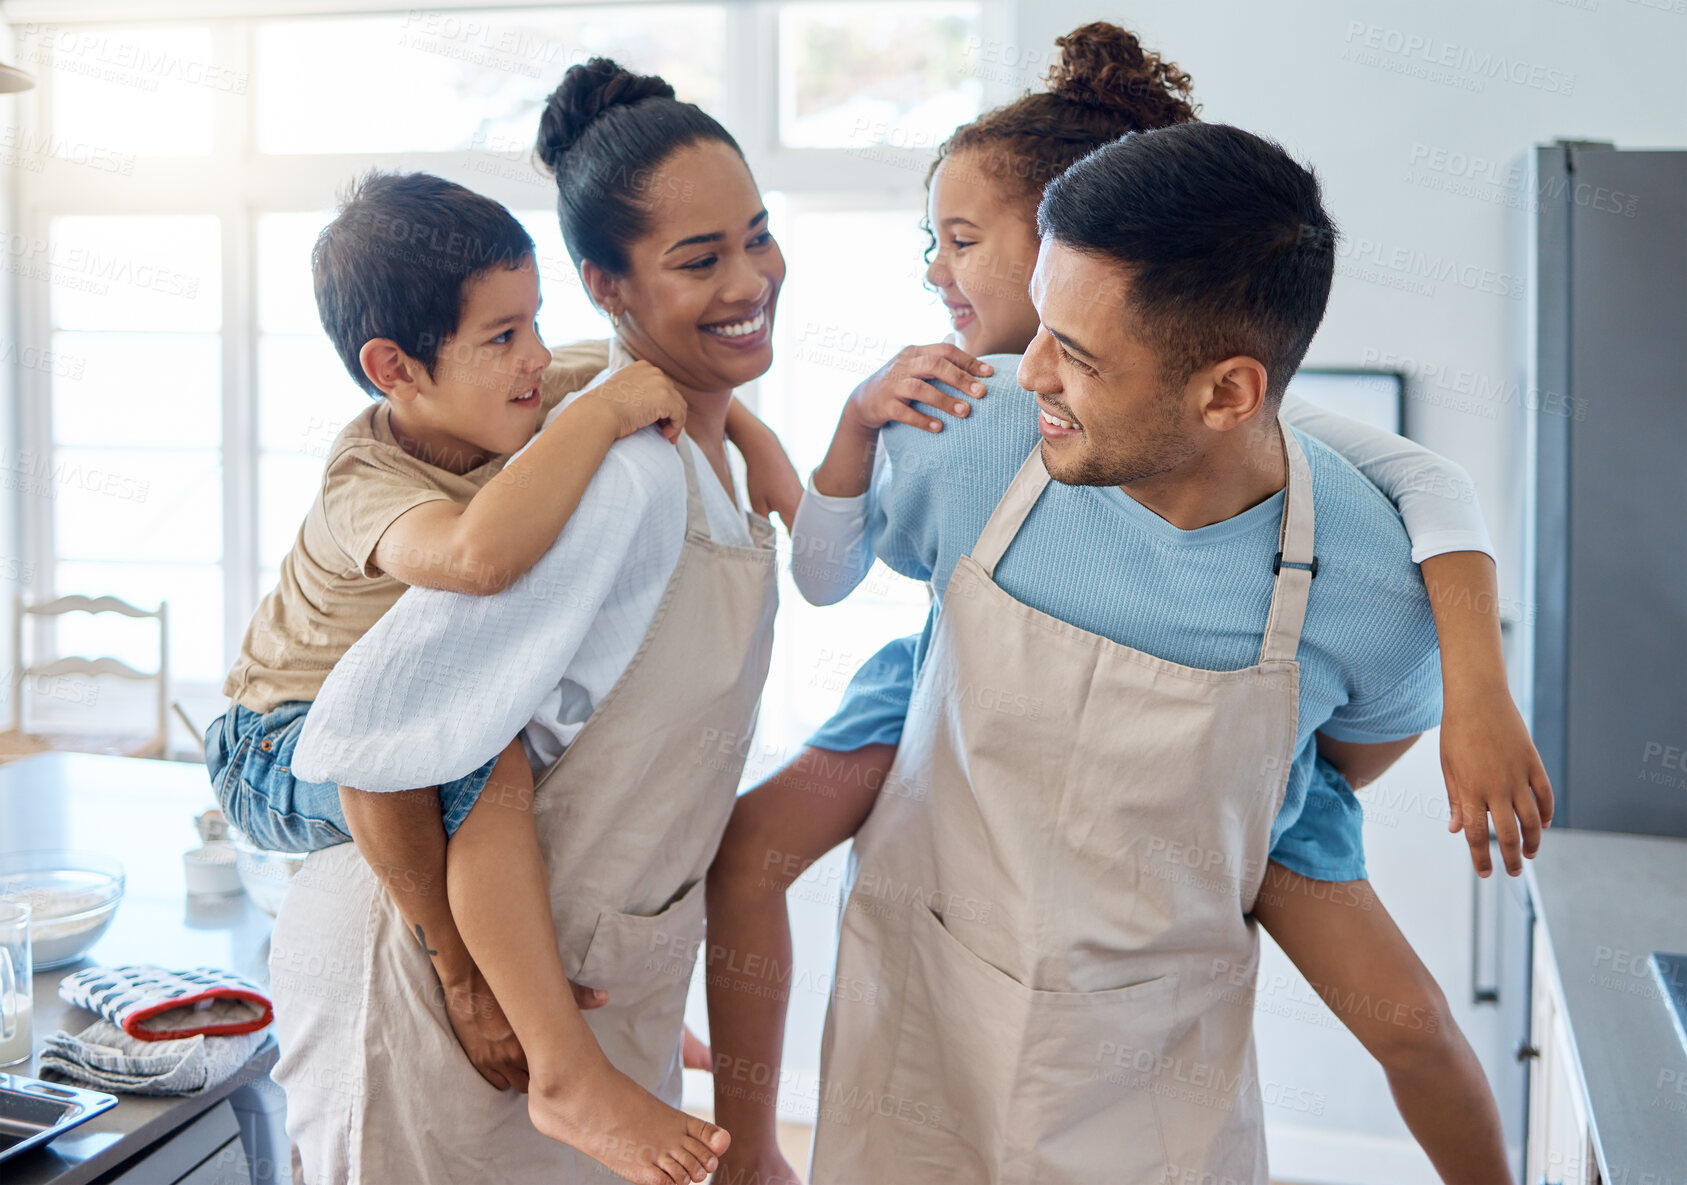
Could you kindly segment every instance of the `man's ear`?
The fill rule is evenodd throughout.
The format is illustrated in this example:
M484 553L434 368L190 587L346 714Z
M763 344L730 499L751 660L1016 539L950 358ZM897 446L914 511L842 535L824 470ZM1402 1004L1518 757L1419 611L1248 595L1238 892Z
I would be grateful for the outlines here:
M1209 367L1204 370L1206 392L1202 407L1202 416L1207 427L1217 431L1229 431L1255 419L1265 410L1269 379L1265 366L1255 358L1246 355L1228 358Z
M580 271L583 285L595 305L607 315L618 317L624 310L619 280L589 259L581 260Z
M406 402L418 395L417 379L422 368L391 339L378 338L366 341L359 354L359 361L366 376L388 398Z

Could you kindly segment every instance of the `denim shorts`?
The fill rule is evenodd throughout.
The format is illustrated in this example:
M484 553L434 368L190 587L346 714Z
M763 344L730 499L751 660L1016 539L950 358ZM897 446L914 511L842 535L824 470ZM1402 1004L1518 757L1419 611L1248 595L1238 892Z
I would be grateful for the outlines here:
M299 781L289 769L311 705L310 701L289 701L262 715L235 704L212 724L206 734L206 763L217 800L228 822L260 849L289 852L308 852L352 841L335 784ZM496 756L468 775L437 787L445 833L452 836L480 796L496 763Z

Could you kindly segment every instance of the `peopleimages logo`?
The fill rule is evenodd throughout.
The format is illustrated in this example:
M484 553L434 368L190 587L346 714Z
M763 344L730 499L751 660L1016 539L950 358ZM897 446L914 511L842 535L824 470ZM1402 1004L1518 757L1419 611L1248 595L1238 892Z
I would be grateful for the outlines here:
M1425 35L1355 20L1348 22L1342 59L1479 92L1490 82L1504 82L1554 94L1573 95L1577 76L1546 65Z

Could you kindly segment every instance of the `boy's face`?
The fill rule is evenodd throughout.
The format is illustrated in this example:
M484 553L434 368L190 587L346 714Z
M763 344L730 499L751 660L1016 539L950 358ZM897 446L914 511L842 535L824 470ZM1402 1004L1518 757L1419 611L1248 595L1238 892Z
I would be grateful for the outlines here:
M416 394L405 414L406 426L414 435L432 438L435 448L456 449L465 454L460 460L450 456L423 458L443 468L464 472L490 455L515 452L531 439L541 420L540 382L552 356L539 337L535 322L540 303L538 275L533 258L527 256L516 269L496 267L471 278L464 286L462 309L456 331L440 347L431 378L419 366L415 368Z

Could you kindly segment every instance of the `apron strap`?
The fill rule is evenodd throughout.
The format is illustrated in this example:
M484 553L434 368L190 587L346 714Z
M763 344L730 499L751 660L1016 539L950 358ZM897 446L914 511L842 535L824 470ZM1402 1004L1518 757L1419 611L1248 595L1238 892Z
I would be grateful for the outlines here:
M684 471L686 483L686 527L688 535L710 538L710 529L706 509L703 503L693 456L694 447L689 437L683 435L677 446Z
M989 577L994 577L994 569L1051 478L1044 465L1039 441L1016 474L982 531L971 555Z
M1314 552L1314 511L1309 467L1300 445L1288 426L1279 419L1278 424L1285 454L1287 474L1275 584L1259 661L1295 661L1305 616L1311 583L1319 567Z

